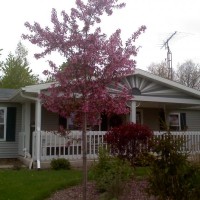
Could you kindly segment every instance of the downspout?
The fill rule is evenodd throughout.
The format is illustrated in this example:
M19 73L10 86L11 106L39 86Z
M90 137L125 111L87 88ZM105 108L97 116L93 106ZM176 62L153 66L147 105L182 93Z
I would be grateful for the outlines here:
M35 119L36 123L36 129L37 133L36 138L37 149L36 150L37 164L37 168L39 169L41 168L40 157L40 148L41 140L40 136L41 130L41 101L39 98L36 102L36 115Z
M36 132L37 130L36 141L37 146L36 153L37 169L39 169L41 168L40 155L40 139L41 123L41 103L40 99L32 97L25 95L24 95L22 91L20 91L20 95L25 98L32 100L34 100L36 103L36 116L37 114L39 115L35 117L36 121L35 119L36 125L36 130L35 128Z

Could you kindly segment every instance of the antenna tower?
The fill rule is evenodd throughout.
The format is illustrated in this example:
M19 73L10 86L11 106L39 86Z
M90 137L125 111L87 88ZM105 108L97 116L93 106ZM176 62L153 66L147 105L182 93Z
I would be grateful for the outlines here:
M167 57L166 61L168 69L168 78L172 80L173 78L172 63L172 53L169 47L169 43L168 45L169 42L172 38L177 32L176 31L166 40L161 48L165 47L166 50L167 48Z

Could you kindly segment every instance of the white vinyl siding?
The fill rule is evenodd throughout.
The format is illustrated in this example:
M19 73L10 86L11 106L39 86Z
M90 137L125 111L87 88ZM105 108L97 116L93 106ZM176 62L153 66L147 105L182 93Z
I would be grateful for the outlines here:
M47 131L51 131L58 130L59 126L59 118L58 114L54 113L51 112L47 110L43 107L42 108L42 112L41 125L41 129Z
M187 121L188 131L199 131L200 129L200 111L196 111L195 110L191 111L186 111Z

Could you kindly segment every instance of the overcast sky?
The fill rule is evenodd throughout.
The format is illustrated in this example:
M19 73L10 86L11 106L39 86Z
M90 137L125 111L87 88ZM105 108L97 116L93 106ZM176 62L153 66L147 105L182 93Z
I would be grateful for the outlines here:
M178 63L182 63L189 59L190 59L197 63L200 63L200 16L199 12L200 8L200 0L123 0L127 3L126 7L121 10L116 10L112 16L103 19L101 25L102 31L108 34L108 35L118 28L122 29L122 36L124 40L127 38L142 25L146 25L148 30L140 37L136 44L137 46L141 46L140 51L136 59L138 68L145 69L153 62L157 63L165 60L167 52L165 48L161 48L164 42L176 31L178 31L169 42L169 46L173 57L173 67L175 68ZM14 53L17 44L21 38L21 34L27 31L23 24L27 21L31 23L35 21L45 26L50 24L50 17L52 8L57 8L58 13L62 10L68 10L75 5L75 0L2 0L0 8L0 49L3 49L0 61L4 60L10 51ZM43 70L48 69L47 59L37 60L32 55L40 50L27 41L22 41L29 51L28 59L31 67L35 73L41 74ZM60 58L56 57L51 58L58 64L62 62Z

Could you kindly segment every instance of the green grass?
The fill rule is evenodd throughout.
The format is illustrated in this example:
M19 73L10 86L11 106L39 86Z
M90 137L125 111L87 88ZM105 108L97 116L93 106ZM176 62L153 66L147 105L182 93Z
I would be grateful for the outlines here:
M42 170L36 171L38 170L32 170L23 169L19 170L0 170L0 200L43 200L48 197L54 192L61 189L75 185L80 184L82 177L82 172L77 170ZM137 167L134 172L135 176L138 178L144 178L147 176L149 168L147 167ZM89 173L89 180L93 179L92 178L90 172Z
M23 169L21 170L0 170L0 200L43 200L48 197L57 190L61 189L78 184L81 182L82 175L81 171L73 170L57 170L59 171L51 170L42 170L38 171L34 170L27 170Z
M134 171L134 175L139 178L146 178L148 175L149 171L149 167L136 167Z

